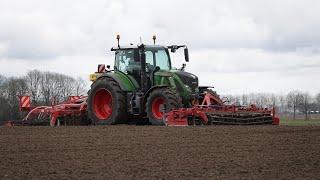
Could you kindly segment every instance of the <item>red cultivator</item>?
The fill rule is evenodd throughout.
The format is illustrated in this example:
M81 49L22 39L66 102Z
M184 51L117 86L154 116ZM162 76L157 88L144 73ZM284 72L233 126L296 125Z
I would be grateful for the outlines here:
M197 104L190 108L182 108L170 111L164 115L165 123L168 126L177 126L200 125L212 125L216 124L229 125L241 125L268 124L279 125L279 118L275 116L275 109L258 108L254 105L248 106L243 106L227 105L217 96L211 92L204 92L201 104ZM6 126L25 125L46 125L50 124L50 126L69 125L87 125L91 123L87 116L87 109L86 96L70 96L67 102L50 106L41 106L35 107L31 106L30 96L20 96L20 110L28 113L22 121L9 121L5 123Z
M58 126L63 124L66 125L73 125L88 124L90 123L87 117L86 109L87 107L86 101L87 97L85 96L70 96L68 100L63 103L50 106L39 106L35 107L31 106L30 96L21 96L19 104L20 104L20 111L25 111L28 113L22 121L12 121L6 122L5 126L24 125L45 125L49 124L52 126Z
M279 118L275 116L275 110L273 107L272 110L265 108L258 108L254 105L248 106L249 107L243 106L227 105L222 102L221 99L209 92L205 92L203 100L201 105L196 105L191 108L182 108L175 110L171 111L165 115L165 119L166 125L171 126L177 126L200 125L210 125L214 124L235 125L243 125L264 124L268 124L279 125Z

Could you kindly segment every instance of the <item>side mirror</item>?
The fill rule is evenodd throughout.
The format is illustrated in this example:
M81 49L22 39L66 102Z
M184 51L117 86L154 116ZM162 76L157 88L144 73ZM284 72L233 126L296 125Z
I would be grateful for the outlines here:
M188 48L185 48L184 51L185 61L188 62L189 62L189 57Z

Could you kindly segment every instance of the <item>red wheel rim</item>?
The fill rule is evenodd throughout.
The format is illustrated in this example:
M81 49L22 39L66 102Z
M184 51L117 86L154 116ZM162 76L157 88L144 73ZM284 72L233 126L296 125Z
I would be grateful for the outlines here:
M163 114L165 101L164 98L160 97L158 97L154 99L152 103L152 112L154 117L160 120L161 119L163 118Z
M109 118L111 116L112 112L112 96L110 92L108 90L104 89L99 89L95 94L93 100L93 110L97 118L98 118L101 120L105 120Z

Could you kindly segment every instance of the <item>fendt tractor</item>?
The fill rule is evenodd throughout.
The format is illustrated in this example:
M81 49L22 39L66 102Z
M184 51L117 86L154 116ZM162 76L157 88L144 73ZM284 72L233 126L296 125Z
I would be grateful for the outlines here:
M90 75L90 80L93 81L90 91L88 93L87 106L88 115L94 124L109 124L124 123L129 119L144 120L146 117L151 125L163 125L218 124L269 124L274 123L274 113L267 109L261 109L257 108L253 105L249 107L237 107L233 105L226 105L210 87L206 86L199 86L198 77L195 75L185 71L185 64L179 69L173 68L171 62L170 53L174 53L180 49L184 50L185 61L189 62L189 55L187 45L174 45L166 46L156 45L156 36L153 36L154 45L146 45L142 44L138 45L122 46L119 44L120 36L117 35L118 46L110 49L115 52L114 70L110 70L110 64L105 69L105 65L98 65L98 72Z
M279 118L275 116L275 109L259 108L254 105L246 106L238 106L222 100L212 88L208 86L199 86L198 77L192 73L185 72L185 64L179 69L173 68L171 62L170 53L175 53L178 49L183 49L185 61L189 62L189 55L187 45L178 45L162 46L154 44L157 38L153 35L153 45L145 45L142 43L138 45L122 46L119 45L120 36L117 35L118 46L110 49L115 53L115 59L113 71L110 69L110 65L106 66L102 64L98 65L98 71L90 76L92 83L91 88L88 92L88 96L70 96L66 102L58 104L53 103L51 106L32 106L30 96L20 96L20 110L28 113L22 121L9 121L5 124L9 126L20 125L36 125L49 123L51 126L68 125L110 124L127 123L131 122L156 125L180 126L197 125L224 124L244 125L255 124L279 124Z
M191 107L201 92L207 88L198 87L198 78L194 75L184 71L184 66L180 70L172 68L169 51L173 53L179 49L184 48L185 61L189 62L188 48L184 45L179 46L175 45L170 46L148 45L141 44L137 46L120 46L119 43L120 36L118 34L117 38L118 42L118 46L111 49L115 54L114 70L104 70L104 64L98 67L98 72L89 76L92 82L91 89L88 94L88 114L90 119L95 123L111 124L123 122L125 120L133 118L138 119L143 119L143 117L147 117L150 123L154 125L164 125L163 114L181 107ZM154 35L153 39L156 40Z

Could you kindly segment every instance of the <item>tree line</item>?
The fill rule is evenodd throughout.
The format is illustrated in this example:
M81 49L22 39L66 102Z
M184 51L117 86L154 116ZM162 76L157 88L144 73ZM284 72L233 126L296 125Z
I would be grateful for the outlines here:
M261 108L272 108L274 105L276 108L277 114L281 116L281 115L288 116L292 119L297 119L297 116L303 115L305 120L307 120L311 114L319 114L320 108L320 93L313 96L306 92L302 92L297 90L293 90L286 94L278 94L261 93L257 93L238 95L227 95L227 100L237 105L241 105L245 106L246 105L255 104Z
M46 72L35 70L33 70L26 73L26 75L19 77L7 77L0 74L0 121L12 120L17 119L22 119L21 114L19 111L19 96L28 95L31 97L31 103L34 105L50 105L53 100L56 102L62 102L66 100L71 95L86 95L86 82L80 78L76 78L62 74L51 72Z
M63 102L71 95L86 95L88 91L86 81L82 80L84 79L71 77L66 75L52 72L46 72L35 70L33 70L26 73L26 75L19 77L6 77L0 74L0 121L19 119L22 119L21 114L19 111L19 96L26 95L30 96L33 105L50 105L53 100L56 102ZM296 91L292 91L286 94L281 94L255 93L239 95L222 95L223 99L227 103L246 106L251 104L255 104L261 108L271 108L275 106L277 110L277 114L284 115L290 115L291 119L295 119L299 116L303 115L305 119L309 118L310 114L315 114L320 112L320 92L316 95L311 95L307 92Z

